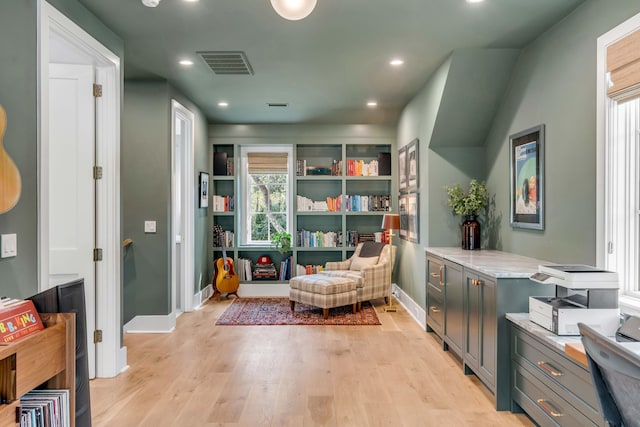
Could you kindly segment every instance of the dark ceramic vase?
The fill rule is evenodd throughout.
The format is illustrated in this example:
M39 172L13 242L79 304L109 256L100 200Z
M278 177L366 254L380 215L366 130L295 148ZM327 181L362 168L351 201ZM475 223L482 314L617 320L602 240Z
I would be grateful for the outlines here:
M473 215L466 215L465 220L462 225L462 249L469 250L475 250L480 249L481 244L480 235L480 225L476 218L477 217L474 213Z

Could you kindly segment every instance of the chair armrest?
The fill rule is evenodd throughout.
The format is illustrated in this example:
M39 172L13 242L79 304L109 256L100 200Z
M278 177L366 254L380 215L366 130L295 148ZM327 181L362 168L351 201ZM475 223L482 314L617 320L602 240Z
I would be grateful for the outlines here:
M326 263L325 268L327 270L349 270L350 265L351 261L350 259L346 259L348 260L332 262L330 261Z
M364 267L360 270L363 277L364 286L375 285L380 285L389 284L390 264L388 263L384 263L382 264L378 264L371 266Z

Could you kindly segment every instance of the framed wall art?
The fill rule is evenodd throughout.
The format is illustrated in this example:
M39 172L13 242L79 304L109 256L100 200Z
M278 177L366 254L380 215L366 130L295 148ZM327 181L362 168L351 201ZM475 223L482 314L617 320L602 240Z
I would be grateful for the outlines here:
M407 213L408 227L407 240L414 243L419 243L419 196L416 192L411 194L407 195Z
M398 210L400 217L400 224L399 237L403 239L408 240L409 225L408 206L407 207L408 199L408 195L399 195Z
M209 174L205 172L200 172L199 177L199 207L204 208L208 207L209 193L209 185L208 187L209 179Z
M408 191L408 186L407 163L407 146L402 146L398 151L398 172L399 192L403 193Z
M510 222L512 227L529 229L544 230L544 153L545 131L544 125L539 125L510 136Z
M406 162L407 185L408 191L417 191L419 187L419 157L418 146L419 140L416 138L407 145Z

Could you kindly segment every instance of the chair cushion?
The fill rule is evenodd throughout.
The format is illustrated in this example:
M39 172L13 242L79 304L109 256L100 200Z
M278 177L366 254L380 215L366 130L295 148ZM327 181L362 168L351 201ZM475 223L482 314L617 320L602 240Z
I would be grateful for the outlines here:
M357 256L353 255L351 259L350 270L355 271L360 271L364 267L376 265L378 261L379 256L365 257Z

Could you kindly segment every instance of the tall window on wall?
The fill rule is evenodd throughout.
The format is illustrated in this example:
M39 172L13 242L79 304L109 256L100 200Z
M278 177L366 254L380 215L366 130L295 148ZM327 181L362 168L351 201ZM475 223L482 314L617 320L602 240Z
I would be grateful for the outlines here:
M640 310L640 14L598 39L599 82L598 97L598 192L598 223L601 237L598 245L599 254L605 268L619 273L621 288L621 307Z
M292 146L288 145L253 146L247 145L240 148L241 160L241 183L240 222L241 244L246 245L270 245L275 232L291 232L291 208L292 182L289 171L293 170L292 166L293 158Z

